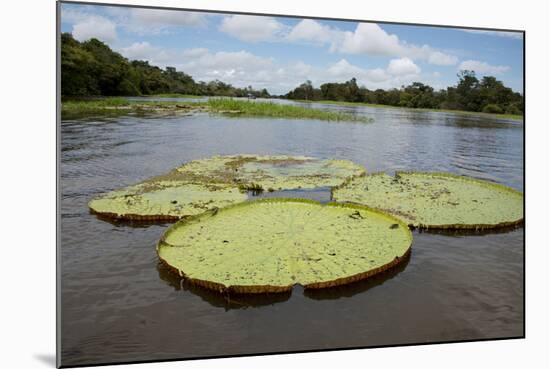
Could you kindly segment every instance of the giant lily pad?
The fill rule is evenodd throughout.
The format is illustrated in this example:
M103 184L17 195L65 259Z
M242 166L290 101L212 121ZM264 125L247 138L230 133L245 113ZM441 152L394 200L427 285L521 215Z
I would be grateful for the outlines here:
M364 175L366 169L347 160L324 160L302 156L288 156L284 155L272 156L235 155L233 156L216 156L206 159L196 160L188 163L177 169L174 175L203 182L226 183L234 183L245 189L280 190L329 186L336 186L353 177Z
M413 227L444 229L486 229L519 225L523 220L523 194L511 188L498 184L462 176L445 173L397 172L394 178L381 172L354 179L333 190L333 199L337 201L359 203L391 213Z
M93 199L89 204L90 209L94 212L108 218L155 221L160 220L174 220L247 200L247 194L241 193L250 190L273 190L335 186L351 178L365 174L365 169L347 160L323 160L300 156L268 156L236 155L234 156L218 156L192 161L165 174L148 179L138 184L110 192Z
M157 182L147 182L110 192L89 202L89 207L93 212L110 218L123 219L156 221L167 220L177 220L184 217L201 213L205 211L247 200L247 195L240 192L237 188L225 185L212 185L198 184L175 181L159 181Z
M408 254L413 237L406 224L390 215L359 205L331 203L324 205L310 200L288 199L268 199L242 203L182 220L167 230L157 245L157 251L161 260L173 270L190 282L219 292L256 293L289 291L294 284L300 284L307 288L320 288L340 285L366 278L385 270L401 262Z

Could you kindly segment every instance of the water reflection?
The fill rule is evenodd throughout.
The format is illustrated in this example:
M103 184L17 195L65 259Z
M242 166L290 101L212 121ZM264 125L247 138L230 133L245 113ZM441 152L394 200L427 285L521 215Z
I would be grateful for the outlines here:
M222 294L193 284L171 271L160 261L157 265L157 269L160 279L178 291L190 292L198 296L204 301L215 307L222 308L226 310L235 309L242 309L258 307L270 305L287 301L291 297L292 293L298 293L302 292L304 296L316 300L333 300L345 297L351 297L357 294L363 293L373 288L381 285L385 282L395 277L405 269L409 263L412 252L406 256L401 263L394 267L366 279L341 286L319 289L305 289L299 285L294 286L292 291L282 293L248 294Z
M293 198L313 200L325 204L332 200L331 187L317 187L319 188L305 189L298 189L275 191L271 192L267 191L263 191L258 193L254 193L250 192L250 196L249 199L254 200L254 199L271 198Z
M270 305L287 301L291 297L292 291L282 293L260 294L253 294L235 295L223 294L189 283L186 279L182 278L169 270L162 262L157 263L157 270L160 278L177 291L181 291L190 292L198 296L204 301L215 307L227 310L236 309L242 309L258 307Z
M357 294L363 293L369 290L385 283L385 282L394 278L399 274L404 271L409 263L413 251L411 248L411 252L403 259L403 261L394 267L366 279L352 283L336 287L319 289L308 289L304 290L304 295L312 299L319 300L330 300L339 299L345 297L351 297Z
M434 234L452 237L479 236L483 236L493 234L502 234L511 232L515 231L519 229L523 229L524 225L522 221L522 223L508 226L504 226L496 228L482 229L418 229L414 230L419 233Z

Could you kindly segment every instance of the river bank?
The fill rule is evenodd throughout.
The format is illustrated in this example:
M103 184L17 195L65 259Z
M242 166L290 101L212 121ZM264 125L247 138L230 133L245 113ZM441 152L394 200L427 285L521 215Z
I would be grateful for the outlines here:
M299 106L282 105L269 102L258 102L225 98L214 98L199 102L149 101L139 101L116 97L118 98L75 99L62 101L61 108L62 117L101 114L125 114L129 112L145 113L149 112L189 114L200 112L207 112L232 115L277 118L312 119L331 121L347 121L368 123L373 119L342 112L337 112Z
M326 104L344 106L351 106L381 108L396 109L412 111L441 112L465 115L471 115L475 116L514 120L523 122L524 118L523 115L505 114L500 114L477 112L457 110L428 108L410 108L398 106L357 102L338 101L330 100L305 100L293 99L288 101L294 101L304 103L311 103Z

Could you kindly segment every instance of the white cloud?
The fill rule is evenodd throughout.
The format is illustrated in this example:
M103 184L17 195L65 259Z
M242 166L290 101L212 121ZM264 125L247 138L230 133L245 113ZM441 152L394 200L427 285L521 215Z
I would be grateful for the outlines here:
M97 38L102 41L113 42L117 37L116 23L109 19L100 15L90 12L90 7L83 7L79 10L63 7L62 6L61 21L72 24L72 30L71 32L74 38L80 41L85 41L91 38Z
M310 19L304 19L292 28L287 37L288 40L293 42L300 41L312 42L317 44L334 43L343 36L343 32L332 28Z
M462 29L463 32L479 34L483 34L491 36L505 37L509 38L518 39L523 39L523 33L521 32L500 31L484 30L480 30Z
M354 32L341 30L310 19L303 19L290 29L273 18L253 16L235 15L224 18L219 28L223 32L246 42L269 41L308 42L319 45L329 45L330 51L346 54L365 54L375 56L406 57L413 59L424 60L431 64L447 66L457 64L458 59L454 56L432 48L427 45L419 46L408 44L400 40L397 35L389 34L378 25L373 23L358 23Z
M143 9L139 8L129 9L114 7L105 7L105 13L108 17L93 13L91 7L84 7L79 10L67 8L62 9L62 20L65 22L73 23L73 36L78 39L84 39L92 37L96 37L104 41L114 41L116 38L116 25L130 32L136 33L141 35L167 33L178 27L201 26L206 25L206 15L202 13L185 11L166 10L154 9Z
M275 40L286 27L284 25L273 18L262 16L235 15L224 17L220 26L219 30L239 39L246 42L270 41Z
M381 27L376 24L370 23L359 23L354 32L345 31L343 40L341 44L337 46L337 50L344 53L355 54L363 54L387 56L398 56L406 54L405 48L400 44L399 39L396 35L391 35L385 32Z
M348 54L365 54L374 56L407 57L411 59L415 59L424 60L431 64L447 66L457 64L458 59L454 56L435 49L427 45L417 46L401 41L397 35L389 34L378 25L373 23L359 23L354 31L344 31L324 25L317 21L305 19L292 28L288 35L287 40L292 42L301 41L307 41L322 45L323 44L330 44L330 51Z
M212 53L208 52L201 55L196 60L182 64L190 67L201 66L214 69L238 69L244 72L249 70L252 71L268 67L272 64L272 59L256 56L248 51L240 50L242 51L230 52L223 51Z
M183 53L168 49L157 47L152 45L146 41L141 42L135 42L129 46L116 49L123 56L131 60L144 60L149 62L150 64L162 67L172 66L172 63L177 62L187 56ZM187 49L192 53L197 53L199 49Z
M412 60L405 58L391 60L386 68L365 69L350 63L345 59L324 67L313 66L301 61L289 63L282 63L270 58L258 56L244 50L227 52L214 52L205 48L169 49L154 46L147 42L137 42L117 50L123 55L131 59L137 59L146 60L153 64L161 67L172 66L192 76L197 81L210 81L218 79L238 87L243 87L251 85L255 88L267 88L271 93L280 94L287 92L306 80L311 80L315 86L329 82L342 82L356 77L358 83L372 89L399 87L419 78L420 69Z
M209 53L209 50L206 48L194 48L190 49L185 49L182 53L182 55L183 57L194 58L203 56Z
M137 42L127 47L122 48L119 51L122 55L131 60L148 60L155 63L160 63L166 61L170 59L170 55L166 51L159 48L152 46L149 42L143 41L145 42Z
M251 85L257 88L270 88L276 77L273 71L275 69L274 62L271 58L266 58L257 56L245 50L228 52L224 51L216 52L212 52L204 48L194 48L175 51L163 51L169 56L166 60L156 63L160 66L171 66L175 67L179 70L191 75L196 81L205 81L220 80L238 87L243 87Z
M75 23L89 17L91 14L85 12L80 10L69 9L65 7L62 7L61 16L61 18L62 22Z
M167 10L155 9L131 9L128 16L121 20L127 30L140 34L156 34L168 32L172 29L178 27L201 26L205 24L205 15L202 13L186 11Z
M207 24L207 14L198 12L171 10L134 8L124 8L112 6L106 6L103 11L119 25L127 31L141 35L154 34L152 35L171 33L175 28L182 27L203 26Z
M429 54L428 59L428 61L430 64L446 66L451 65L456 65L459 59L455 56L447 54L437 51L433 51Z
M366 69L350 64L346 59L342 59L336 63L328 67L326 71L320 69L317 74L318 78L312 78L319 83L330 82L341 82L355 77L360 85L364 85L369 88L389 88L398 87L415 79L419 78L421 70L413 61L407 58L394 59L389 62L386 69L379 68L371 69Z
M306 77L313 72L313 67L301 61L299 61L291 65L290 69L295 75Z
M420 69L411 59L404 57L406 58L394 59L389 62L387 70L388 73L395 76L401 76L416 75L420 73Z
M488 64L488 63L475 60L466 60L461 63L458 68L460 70L472 70L479 74L485 75L486 74L500 74L506 72L511 68L508 66L503 66L499 65L497 66Z
M270 58L261 57L244 50L228 52L213 52L205 48L193 48L180 50L157 47L147 42L137 42L117 50L127 58L146 60L153 64L161 67L172 66L192 76L197 81L210 81L218 79L238 87L243 87L251 85L255 88L266 88L272 93L286 93L307 79L311 79L315 84L327 82L333 78L340 78L342 77L329 75L326 69L314 67L301 61L290 63L281 64ZM343 64L342 72L347 68ZM354 71L359 71L359 69L350 68Z
M129 46L121 49L121 53L125 56L130 59L144 59L149 57L156 52L156 49L147 42L136 42Z
M341 60L331 66L327 70L327 72L334 77L341 79L350 79L354 77L362 77L365 72L365 70L359 67L355 66L351 64L345 59L341 59Z
M152 64L162 67L171 66L192 76L195 80L209 81L217 79L240 87L250 85L256 86L269 87L272 80L273 62L271 58L260 57L244 50L232 52L212 52L205 48L194 48L178 50L156 47L147 42L138 42L118 50L121 54L130 59L139 59L148 61Z
M73 24L72 33L74 38L80 41L85 41L92 38L96 38L102 41L109 42L115 41L117 37L116 24L110 20L104 17L95 15L91 15L87 16L79 16L79 19Z
M385 70L381 68L377 68L375 69L367 70L365 73L367 80L374 83L378 83L387 81L391 78Z

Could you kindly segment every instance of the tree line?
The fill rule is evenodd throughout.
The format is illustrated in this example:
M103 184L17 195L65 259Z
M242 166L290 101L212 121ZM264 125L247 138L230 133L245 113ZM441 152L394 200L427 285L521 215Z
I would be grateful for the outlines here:
M196 82L191 76L172 67L161 68L151 65L147 61L135 60L129 60L113 50L100 40L93 38L84 42L79 42L69 33L62 33L61 38L61 93L64 97L87 96L134 96L156 94L168 94L172 93L207 96L221 96L244 97L251 95L257 97L270 97L266 89L256 90L249 86L245 88L239 88L217 80L209 82Z
M80 96L132 96L173 93L205 96L256 97L271 97L267 89L257 90L249 86L245 88L239 88L218 80L208 82L196 81L189 75L172 67L161 68L140 60L129 60L113 50L106 44L95 38L82 42L76 41L70 33L62 33L61 38L61 93L63 97ZM458 75L458 84L438 91L430 86L417 81L397 89L385 90L381 89L371 90L363 86L359 86L355 77L343 83L326 83L317 88L307 81L281 97L290 99L311 100L315 101L324 100L355 102L417 108L444 109L494 113L523 114L524 110L523 95L514 91L492 76L484 76L480 81L473 71L461 71Z
M306 81L282 97L290 99L309 100L317 101L324 100L367 103L415 108L442 109L457 110L503 114L503 113L521 115L524 111L524 102L522 94L515 92L493 76L484 76L480 81L476 76L474 71L464 70L457 74L458 80L457 85L437 91L431 86L418 82L414 82L407 86L386 90L380 89L370 90L363 86L358 86L355 78L342 83L326 83L317 88L313 87L311 81Z

